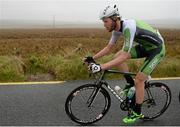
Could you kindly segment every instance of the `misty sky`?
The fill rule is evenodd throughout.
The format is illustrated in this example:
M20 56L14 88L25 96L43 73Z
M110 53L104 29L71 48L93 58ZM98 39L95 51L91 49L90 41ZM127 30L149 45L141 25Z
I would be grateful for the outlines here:
M53 19L53 15L55 15L57 21L68 22L101 22L98 20L100 8L101 9L105 7L104 6L110 3L116 3L118 5L120 13L122 17L129 18L134 18L150 20L153 19L169 19L171 18L175 20L180 19L180 0L111 0L111 2L107 0L0 0L0 19L7 20L51 20Z

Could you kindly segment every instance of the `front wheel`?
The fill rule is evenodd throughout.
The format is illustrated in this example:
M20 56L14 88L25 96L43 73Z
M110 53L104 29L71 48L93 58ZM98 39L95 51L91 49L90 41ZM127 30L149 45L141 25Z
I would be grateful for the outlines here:
M99 88L98 87L97 85L93 84L87 84L82 86L81 86L72 91L67 98L65 105L65 110L67 114L74 122L85 125L88 125L98 121L98 120L102 119L104 115L108 112L109 109L111 104L111 100L109 95L107 91L103 87Z
M156 118L163 114L167 109L171 101L171 92L168 86L162 83L156 82L152 83L148 83L145 88L145 96L142 106L142 112L145 117L143 118L146 120L148 120Z

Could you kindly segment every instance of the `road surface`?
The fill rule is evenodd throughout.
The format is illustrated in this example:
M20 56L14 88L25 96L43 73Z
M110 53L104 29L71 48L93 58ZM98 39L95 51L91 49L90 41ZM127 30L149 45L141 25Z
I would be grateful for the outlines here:
M39 125L43 126L47 125L51 126L55 125L60 126L74 126L78 125L70 120L66 114L64 108L66 98L71 91L75 88L85 83L92 82L91 80L80 80L76 81L68 81L64 83L48 84L40 85L42 84L16 85L0 85L0 125L17 126L21 126L30 125L35 126ZM178 94L180 90L180 79L174 80L164 80L160 82L167 83L171 90L172 94L172 101L169 108L163 115L156 119L152 121L140 121L132 125L164 125L168 126L173 125L175 126L180 125L180 103L178 100ZM93 125L98 126L114 126L125 125L122 123L122 119L126 114L126 112L121 111L119 107L119 103L115 97L111 95L112 103L110 110L103 119ZM116 80L110 80L109 83L113 86L118 85L122 81Z

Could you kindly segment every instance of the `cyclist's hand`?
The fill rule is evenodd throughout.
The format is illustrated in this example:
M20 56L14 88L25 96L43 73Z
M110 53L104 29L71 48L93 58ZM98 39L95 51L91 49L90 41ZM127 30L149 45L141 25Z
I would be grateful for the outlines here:
M91 62L89 66L88 67L90 71L91 69L92 73L96 73L101 71L101 67L100 64L92 63Z
M94 57L89 56L84 58L83 59L83 63L85 63L87 65L91 63L96 63L94 59L92 58Z

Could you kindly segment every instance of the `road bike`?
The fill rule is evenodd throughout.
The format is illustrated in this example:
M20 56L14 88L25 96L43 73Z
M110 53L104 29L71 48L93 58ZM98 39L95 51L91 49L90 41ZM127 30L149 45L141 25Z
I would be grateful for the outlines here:
M95 81L92 83L85 84L81 86L80 86L72 91L67 98L65 104L65 110L70 119L75 122L82 125L89 125L94 123L102 119L107 113L111 105L111 100L110 93L112 93L119 102L120 104L120 109L127 112L129 115L132 111L132 108L135 103L135 93L132 100L128 99L127 95L122 96L115 91L108 82L104 80L107 78L105 78L107 74L119 74L123 75L127 83L132 83L131 87L133 87L134 83L134 79L132 78L136 75L135 73L127 72L123 72L116 70L110 69L112 70L106 70L101 72L97 74L90 74L94 77ZM142 106L142 113L145 117L141 120L151 120L156 118L162 115L167 109L170 104L171 100L171 92L169 88L166 84L148 79L145 83L145 95L144 100Z

